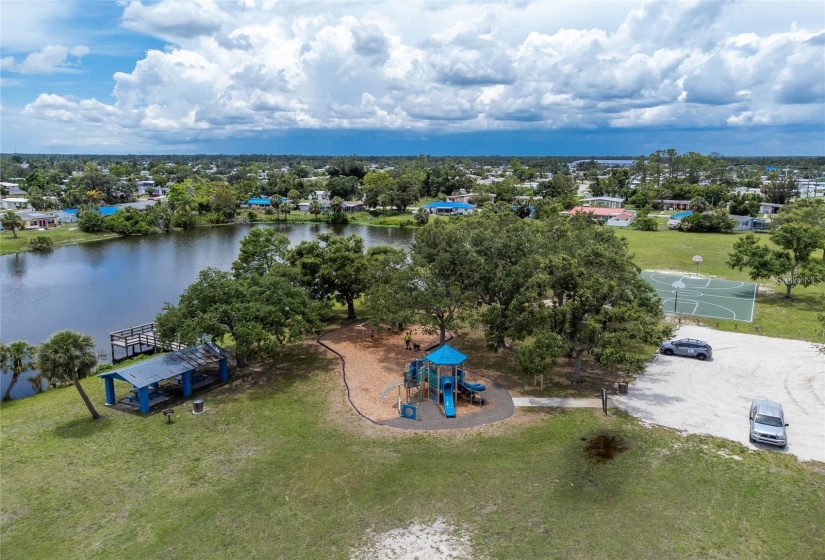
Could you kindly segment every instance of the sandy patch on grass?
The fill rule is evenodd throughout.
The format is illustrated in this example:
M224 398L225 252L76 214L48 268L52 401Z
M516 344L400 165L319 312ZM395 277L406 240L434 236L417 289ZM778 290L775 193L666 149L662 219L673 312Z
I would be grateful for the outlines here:
M462 533L443 518L437 518L434 522L428 523L418 520L412 521L408 527L391 530L380 534L369 533L366 537L366 544L351 552L350 558L357 560L421 560L464 559L481 558L478 554L473 554L471 541L468 534Z

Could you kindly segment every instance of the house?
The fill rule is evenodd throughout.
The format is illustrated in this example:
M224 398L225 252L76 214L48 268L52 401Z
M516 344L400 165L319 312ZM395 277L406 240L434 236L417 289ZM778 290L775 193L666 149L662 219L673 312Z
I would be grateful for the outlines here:
M459 194L449 195L446 197L448 202L452 202L469 203L469 200L476 194L472 193L463 193Z
M342 208L344 212L358 212L364 210L364 206L363 202L355 201L342 201Z
M693 214L693 211L686 211L671 215L668 220L668 229L678 229L683 219Z
M690 210L691 200L681 200L666 199L657 201L661 204L664 210Z
M58 221L61 223L73 223L78 221L77 212L78 212L77 208L72 208L68 209L62 209L56 213ZM115 206L104 206L98 208L98 212L105 217L113 215L120 208Z
M27 198L17 197L9 197L7 198L0 199L0 210L6 211L7 210L26 210L31 211L32 207L30 206Z
M770 226L768 221L764 219L745 216L730 215L729 217L737 222L733 229L735 231L753 231L764 232L769 230Z
M24 197L28 194L26 192L20 188L18 183L4 182L0 182L0 187L6 192L6 196L13 197Z
M467 214L471 214L475 211L476 206L472 204L459 202L444 202L436 201L423 205L422 207L431 214L440 215L455 215L459 214L463 215Z
M48 213L34 211L30 212L22 212L17 214L24 221L24 229L46 229L56 227L59 225L57 215L56 213Z
M581 201L585 206L611 208L623 208L624 199L620 197L615 197L601 196L599 197L591 197L582 199Z
M635 219L635 213L619 208L608 208L592 207L576 206L569 211L570 215L590 214L594 218L604 221L608 225L623 227L630 225Z
M774 214L778 213L780 209L784 206L783 204L769 203L765 202L761 202L758 213L763 214Z
M247 199L246 206L252 208L266 208L271 206L271 202L269 198L265 197L258 197L254 198Z
M328 211L330 208L330 200L326 199L318 200L322 212ZM309 212L310 202L301 202L297 204L299 210L305 212Z
M155 181L151 180L142 180L137 182L136 186L139 194L144 196L147 192L150 188L153 194L157 192Z

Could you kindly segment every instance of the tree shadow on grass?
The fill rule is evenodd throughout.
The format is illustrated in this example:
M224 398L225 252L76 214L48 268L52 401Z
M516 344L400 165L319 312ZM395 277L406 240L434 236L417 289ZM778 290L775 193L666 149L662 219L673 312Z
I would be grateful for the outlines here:
M53 431L58 437L65 438L84 438L96 435L110 428L112 423L110 419L104 416L94 421L89 415L72 419L57 425Z
M257 361L240 370L236 369L230 371L230 383L216 386L224 395L246 393L250 399L268 399L276 392L284 392L294 385L315 374L328 372L341 365L337 357L313 342L309 342L284 349L277 359Z

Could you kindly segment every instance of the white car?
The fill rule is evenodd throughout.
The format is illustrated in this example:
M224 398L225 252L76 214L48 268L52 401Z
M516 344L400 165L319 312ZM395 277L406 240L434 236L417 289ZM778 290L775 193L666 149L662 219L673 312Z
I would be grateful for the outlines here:
M749 420L750 418L750 441L774 445L785 448L787 444L787 436L785 428L790 424L785 423L784 414L781 404L775 402L764 400L753 400L750 407Z

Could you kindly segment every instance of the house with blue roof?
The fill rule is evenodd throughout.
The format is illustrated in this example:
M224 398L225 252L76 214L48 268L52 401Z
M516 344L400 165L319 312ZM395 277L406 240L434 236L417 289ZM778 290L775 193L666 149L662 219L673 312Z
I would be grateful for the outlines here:
M472 204L460 202L446 202L436 201L423 205L422 207L431 214L438 215L462 215L471 214L475 211L476 206Z

